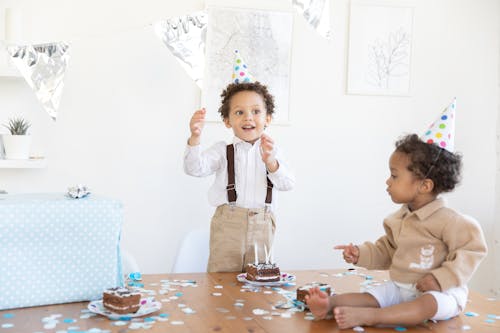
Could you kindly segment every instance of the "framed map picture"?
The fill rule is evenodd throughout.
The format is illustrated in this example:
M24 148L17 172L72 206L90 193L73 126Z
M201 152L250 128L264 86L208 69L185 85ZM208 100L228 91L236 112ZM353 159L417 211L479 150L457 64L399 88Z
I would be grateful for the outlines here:
M235 56L234 50L238 50L248 66L248 70L256 81L266 85L271 93L275 98L275 111L273 123L282 124L289 124L289 76L292 33L292 13L243 9L219 8L213 7L208 9L208 20L206 44L206 62L201 101L201 105L207 108L207 121L222 121L218 112L220 104L220 95L225 87L232 82L231 78Z
M378 5L358 3L352 3L350 11L349 46L348 66L347 93L352 94L379 95L391 95L410 96L410 68L412 43L413 7L408 7L382 4Z

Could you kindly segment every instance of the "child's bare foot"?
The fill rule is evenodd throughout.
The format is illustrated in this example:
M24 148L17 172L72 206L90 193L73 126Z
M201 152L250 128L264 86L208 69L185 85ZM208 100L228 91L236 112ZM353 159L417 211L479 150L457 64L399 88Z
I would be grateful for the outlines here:
M320 289L316 287L309 290L309 295L305 296L306 303L316 319L324 319L330 310L329 300L329 296L325 293L319 290Z
M365 326L371 326L375 325L375 312L373 308L353 307L336 307L334 310L334 316L337 323L340 329L353 328L351 327L367 325Z

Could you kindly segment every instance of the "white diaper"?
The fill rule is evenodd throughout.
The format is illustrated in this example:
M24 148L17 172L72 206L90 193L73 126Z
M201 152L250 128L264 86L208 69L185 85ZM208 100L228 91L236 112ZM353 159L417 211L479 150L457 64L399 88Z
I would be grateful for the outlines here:
M431 291L424 293L419 292L413 284L406 284L393 281L389 281L379 286L374 287L366 290L366 292L373 296L377 301L381 308L387 307L406 302L412 301L424 294L430 294L435 298L437 305L437 313L430 319L435 320L443 320L448 319L457 315L464 310L468 294L468 290L466 286L451 288L443 292Z

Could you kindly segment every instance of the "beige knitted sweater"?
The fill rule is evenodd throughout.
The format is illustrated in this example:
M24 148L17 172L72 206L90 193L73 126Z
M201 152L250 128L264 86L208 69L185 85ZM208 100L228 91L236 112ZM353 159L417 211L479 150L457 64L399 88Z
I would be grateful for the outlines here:
M465 285L470 279L481 261L487 255L487 248L483 233L479 224L472 218L463 215L447 207L442 199L437 199L412 213L405 204L401 209L387 217L384 221L385 235L379 238L375 243L367 242L359 246L360 254L357 265L370 269L389 269L391 279L397 282L415 284L418 279L431 272L439 283L443 291L453 287Z

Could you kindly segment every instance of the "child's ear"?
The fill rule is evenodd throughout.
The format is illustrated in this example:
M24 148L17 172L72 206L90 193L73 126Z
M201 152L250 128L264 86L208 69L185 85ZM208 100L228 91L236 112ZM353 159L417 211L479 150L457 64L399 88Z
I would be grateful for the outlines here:
M430 193L433 191L434 187L434 183L431 179L427 178L423 180L420 186L420 189L422 193Z
M227 117L223 119L224 123L227 128L231 128L232 127L229 121L229 117Z
M272 120L272 115L268 114L266 114L266 127L270 125Z

